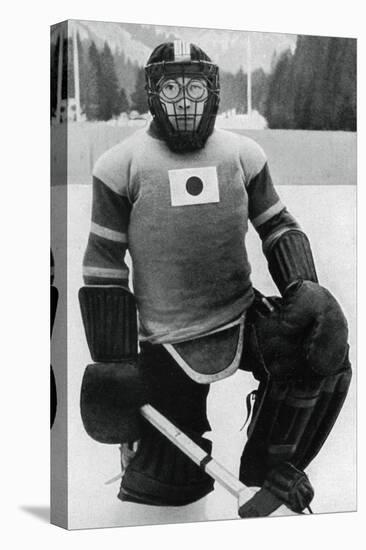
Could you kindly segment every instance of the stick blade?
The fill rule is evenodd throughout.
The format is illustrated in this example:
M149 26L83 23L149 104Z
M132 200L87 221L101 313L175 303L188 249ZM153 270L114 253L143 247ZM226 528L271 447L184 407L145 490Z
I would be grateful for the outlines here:
M283 502L265 488L262 488L251 498L239 506L238 512L240 517L243 518L266 517L270 515L283 505Z

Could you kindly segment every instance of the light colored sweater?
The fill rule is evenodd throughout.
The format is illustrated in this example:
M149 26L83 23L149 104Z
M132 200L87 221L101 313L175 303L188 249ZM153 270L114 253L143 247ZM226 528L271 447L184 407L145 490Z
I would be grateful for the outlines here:
M256 229L283 209L268 172L265 154L253 140L227 131L215 130L202 150L183 154L173 153L162 140L156 138L144 129L109 150L97 161L94 172L93 210L91 232L84 262L84 279L87 284L127 284L128 274L123 258L126 248L130 252L133 268L133 285L139 313L141 339L156 343L174 343L197 338L234 320L246 311L254 298L245 243L249 217Z

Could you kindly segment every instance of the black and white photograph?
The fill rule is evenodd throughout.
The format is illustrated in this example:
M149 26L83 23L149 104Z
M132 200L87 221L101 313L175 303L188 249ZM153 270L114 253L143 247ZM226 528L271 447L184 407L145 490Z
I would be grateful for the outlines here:
M54 320L52 333L51 474L51 523L70 529L135 526L280 516L310 515L356 511L356 207L357 159L356 64L357 42L355 38L70 19L51 28L51 247Z

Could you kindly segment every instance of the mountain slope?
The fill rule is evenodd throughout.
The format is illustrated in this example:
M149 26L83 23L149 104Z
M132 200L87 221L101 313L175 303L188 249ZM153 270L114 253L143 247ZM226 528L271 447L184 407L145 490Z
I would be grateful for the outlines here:
M123 23L110 23L94 21L76 21L77 29L82 40L93 40L100 49L106 40L113 51L123 51L127 59L141 66L145 64L153 48L163 41L179 38L196 43L205 50L222 69L234 73L241 67L246 71L247 65L247 37L250 36L252 56L251 69L262 68L269 73L272 57L288 48L294 49L297 37L296 35L225 30L147 25L142 25Z

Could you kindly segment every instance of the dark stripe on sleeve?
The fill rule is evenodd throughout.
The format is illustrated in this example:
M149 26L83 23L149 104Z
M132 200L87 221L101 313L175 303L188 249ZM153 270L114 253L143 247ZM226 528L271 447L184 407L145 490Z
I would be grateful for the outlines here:
M104 276L86 275L83 276L85 284L121 284L121 281L125 286L128 279L128 268L124 260L127 247L126 243L121 243L109 240L94 234L90 233L87 246L84 257L83 264L83 268L94 268L118 270L122 270L125 274L119 278L114 276L109 278Z
M106 239L97 235L90 233L86 250L83 264L97 267L114 268L118 269L125 266L121 264L124 263L124 257L127 247L126 243L120 243Z
M99 179L93 176L93 196L92 217L92 221L101 226L122 233L127 233L131 209L131 205L127 197L119 195L113 191Z
M280 200L278 195L274 187L267 163L266 162L262 169L249 183L247 187L248 199L248 206L249 218L251 221L266 211Z

